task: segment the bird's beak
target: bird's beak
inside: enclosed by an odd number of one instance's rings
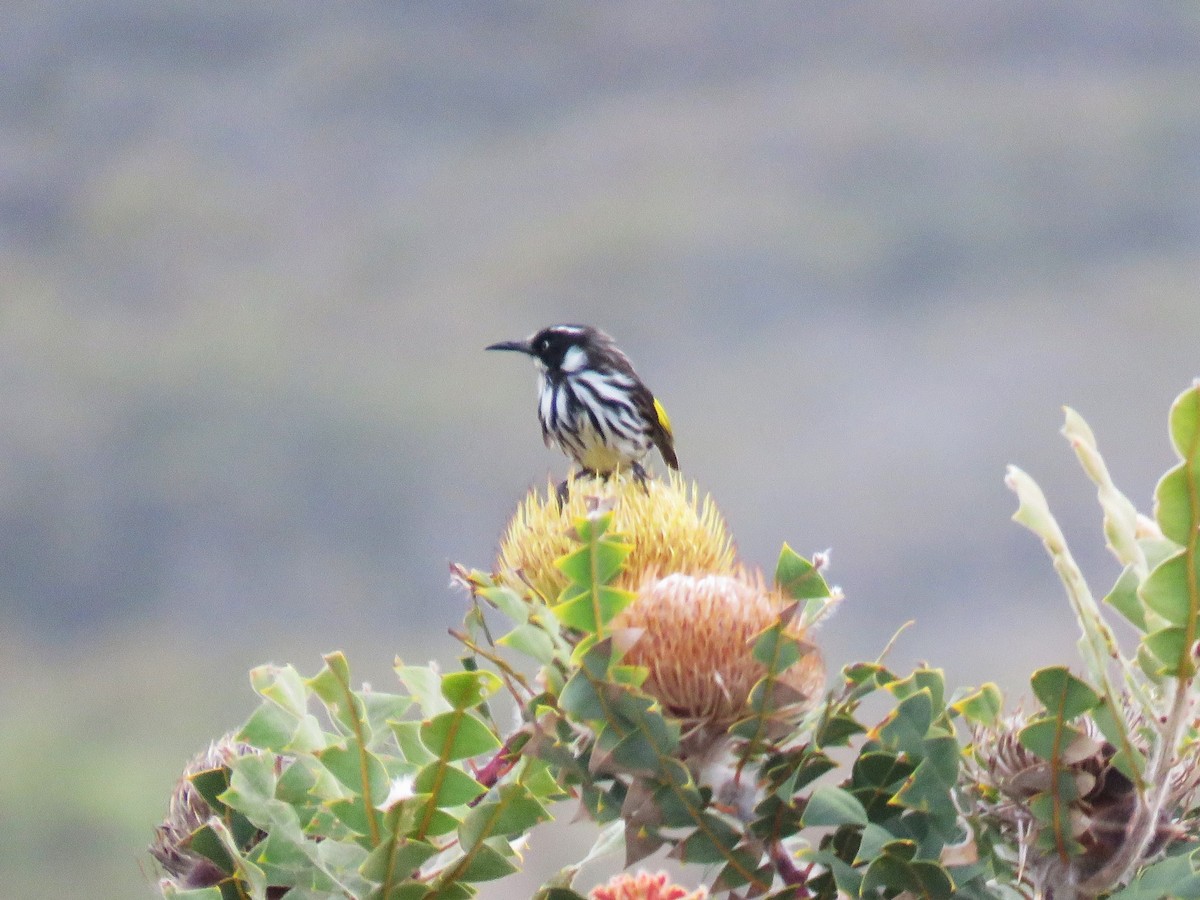
[[[491,350],[516,351],[532,355],[532,347],[528,340],[522,341],[504,341],[492,344],[484,349]]]

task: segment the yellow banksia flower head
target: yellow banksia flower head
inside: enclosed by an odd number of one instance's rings
[[[522,501],[505,531],[497,561],[497,579],[522,593],[529,585],[544,599],[553,604],[567,584],[567,578],[555,565],[555,561],[578,547],[572,535],[573,523],[599,503],[613,506],[612,530],[623,535],[633,547],[615,584],[621,588],[634,590],[647,572],[697,571],[732,572],[735,550],[725,521],[708,494],[702,496],[695,483],[687,483],[675,472],[666,479],[649,479],[643,485],[627,475],[602,479],[583,477],[570,479],[568,499],[560,508],[555,486],[549,484],[545,492],[535,489]]]
[[[595,887],[589,894],[589,900],[705,900],[708,896],[707,889],[701,887],[693,891],[669,882],[666,873],[651,874],[640,870],[636,875],[627,873],[622,873],[614,877],[605,885]]]
[[[753,687],[766,673],[766,667],[752,656],[755,637],[777,622],[790,603],[779,591],[765,586],[761,574],[737,570],[727,573],[648,575],[640,586],[636,599],[612,622],[612,630],[632,629],[636,638],[623,657],[623,662],[648,668],[649,674],[641,688],[657,699],[667,714],[717,735],[748,714],[747,704]],[[804,643],[805,652],[797,662],[778,675],[783,689],[791,691],[788,718],[794,722],[815,705],[824,688],[825,668],[818,648],[806,640],[802,627],[789,625],[786,633]]]

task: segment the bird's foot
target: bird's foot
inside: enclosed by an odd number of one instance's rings
[[[640,463],[635,461],[631,465],[631,471],[636,482],[641,486],[643,490],[648,492],[648,474]]]
[[[569,477],[561,482],[558,486],[556,493],[560,513],[565,507],[570,498],[570,485],[573,478]],[[575,480],[585,477],[594,478],[598,476],[594,470],[583,468],[574,476]]]

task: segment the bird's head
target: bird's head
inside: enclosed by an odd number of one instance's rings
[[[552,374],[569,374],[594,364],[601,353],[611,345],[611,339],[602,332],[590,326],[578,325],[554,325],[542,329],[525,340],[499,342],[488,346],[486,350],[503,350],[520,352],[532,356],[541,369]]]

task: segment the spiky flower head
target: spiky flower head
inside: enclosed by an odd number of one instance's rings
[[[637,593],[637,599],[612,622],[614,634],[624,630],[635,637],[622,661],[649,669],[643,689],[656,698],[668,714],[684,721],[685,726],[702,727],[712,735],[721,735],[730,725],[748,714],[748,701],[754,685],[766,674],[766,667],[753,656],[753,643],[760,633],[778,622],[790,605],[778,591],[765,585],[761,574],[737,570],[727,573],[646,575]],[[806,641],[803,630],[792,621],[785,626],[785,633],[801,641],[803,650],[799,660],[779,674],[779,689],[787,692],[787,718],[793,722],[814,705],[824,686],[824,666],[818,648]]]
[[[612,528],[629,540],[632,550],[616,586],[634,590],[647,572],[703,571],[725,573],[733,570],[734,550],[726,524],[711,498],[673,472],[667,479],[651,479],[641,483],[630,477],[617,475],[604,479],[581,477],[568,480],[568,500],[560,505],[556,489],[548,484],[545,492],[535,489],[522,501],[506,529],[497,561],[497,578],[520,592],[531,588],[552,604],[567,585],[566,577],[555,565],[555,561],[575,549],[572,525],[598,504],[611,504],[614,515]]]
[[[179,888],[199,888],[217,885],[228,877],[216,864],[190,847],[190,839],[215,813],[191,780],[196,775],[226,766],[236,757],[261,752],[246,744],[234,741],[231,735],[226,735],[192,758],[187,764],[171,796],[167,816],[156,829],[149,851],[168,875],[168,880]]]
[[[640,870],[637,874],[622,873],[614,877],[605,885],[595,887],[589,894],[589,900],[704,900],[709,896],[707,891],[703,886],[693,891],[670,882],[666,873],[651,874]]]

